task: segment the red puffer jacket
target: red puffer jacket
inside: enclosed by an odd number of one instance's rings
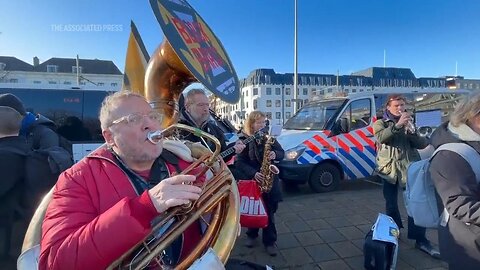
[[[158,214],[146,191],[138,197],[133,186],[127,177],[114,161],[111,153],[105,149],[99,149],[61,174],[57,183],[43,223],[39,269],[104,269],[147,235],[150,231],[150,222]]]

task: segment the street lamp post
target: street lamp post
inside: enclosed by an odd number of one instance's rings
[[[298,79],[297,58],[297,0],[294,0],[294,50],[294,75],[293,104],[293,113],[295,114],[297,110],[297,83]]]
[[[285,119],[285,101],[284,84],[282,84],[281,94],[282,98],[282,126],[284,125]]]

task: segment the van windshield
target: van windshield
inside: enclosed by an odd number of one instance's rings
[[[319,102],[312,102],[308,104],[303,107],[292,117],[287,121],[283,127],[283,129],[306,130],[320,130],[324,129],[326,124],[337,112],[342,106],[347,99],[341,98],[343,99],[337,99],[327,100]]]

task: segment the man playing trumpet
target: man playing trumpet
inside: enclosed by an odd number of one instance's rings
[[[152,219],[172,207],[186,204],[199,198],[202,189],[194,185],[183,184],[195,181],[195,176],[189,175],[170,176],[175,172],[175,168],[189,165],[171,152],[164,150],[161,142],[157,144],[148,139],[148,133],[159,130],[162,116],[151,108],[143,96],[127,91],[113,93],[104,99],[100,112],[100,119],[102,131],[107,146],[97,150],[61,174],[53,192],[53,197],[48,207],[42,227],[42,236],[39,269],[104,269],[150,233]],[[169,263],[175,264],[191,251],[201,237],[201,230],[199,222],[194,222],[184,233],[184,237],[173,242],[170,254],[166,254]]]
[[[387,98],[386,109],[382,119],[377,120],[373,126],[375,138],[377,139],[378,146],[376,159],[377,163],[376,173],[383,181],[383,193],[386,204],[386,214],[392,217],[397,224],[399,228],[404,228],[398,207],[398,187],[405,189],[407,178],[407,169],[410,163],[420,160],[420,156],[417,149],[422,149],[428,146],[429,142],[427,138],[419,136],[415,131],[412,122],[413,120],[410,114],[405,110],[406,106],[406,98],[400,95],[392,95]],[[412,217],[408,217],[408,238],[416,240],[416,248],[421,250],[436,258],[440,257],[439,252],[433,248],[430,242],[426,237],[426,229],[415,225]]]

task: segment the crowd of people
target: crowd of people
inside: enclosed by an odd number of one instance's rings
[[[198,199],[202,191],[200,187],[190,184],[197,180],[195,176],[177,174],[192,163],[163,147],[163,139],[158,142],[149,141],[148,134],[160,130],[163,115],[153,109],[142,95],[127,91],[120,91],[107,96],[101,105],[99,117],[105,144],[77,163],[62,169],[54,188],[42,225],[42,235],[40,244],[39,269],[104,269],[126,252],[149,235],[155,218],[175,206],[187,205]],[[475,94],[458,103],[449,121],[437,128],[430,138],[422,137],[410,128],[413,116],[406,111],[407,100],[401,94],[388,97],[383,117],[373,124],[374,134],[378,143],[376,175],[382,181],[386,214],[392,217],[400,228],[404,227],[398,204],[398,191],[406,187],[408,165],[421,159],[418,150],[431,145],[436,148],[448,142],[466,143],[480,153],[480,94]],[[480,186],[470,165],[456,153],[442,150],[432,159],[429,171],[447,218],[438,228],[440,251],[426,238],[426,229],[416,225],[412,217],[408,217],[408,238],[413,239],[417,248],[433,257],[445,260],[451,269],[476,269],[480,262]],[[0,168],[3,182],[1,190],[0,223],[8,234],[17,219],[29,220],[38,201],[30,205],[25,204],[26,158],[32,151],[60,147],[61,139],[45,118],[25,111],[23,103],[12,94],[0,95]],[[235,179],[254,179],[261,183],[264,178],[261,168],[266,155],[270,161],[283,160],[284,151],[278,142],[274,141],[269,153],[264,153],[266,137],[257,138],[246,144],[239,140],[227,145],[222,131],[212,120],[209,108],[209,100],[204,90],[194,89],[187,93],[179,122],[203,130],[219,139],[222,152],[232,147],[234,153],[224,157],[224,162],[234,158],[232,170]],[[163,252],[162,265],[176,265],[186,257],[200,241],[205,228],[198,220],[192,224]],[[268,255],[277,256],[275,214],[282,199],[279,177],[274,174],[272,189],[262,195],[269,221],[267,227],[262,229],[262,242]],[[264,129],[268,119],[264,112],[254,111],[249,113],[244,126],[244,136],[251,136]],[[245,247],[255,247],[260,228],[247,228]],[[193,133],[181,133],[182,139],[200,143],[212,150],[215,146]],[[10,252],[9,241],[4,241],[2,257],[18,256],[18,251]],[[151,262],[150,267],[156,267],[159,262]]]

